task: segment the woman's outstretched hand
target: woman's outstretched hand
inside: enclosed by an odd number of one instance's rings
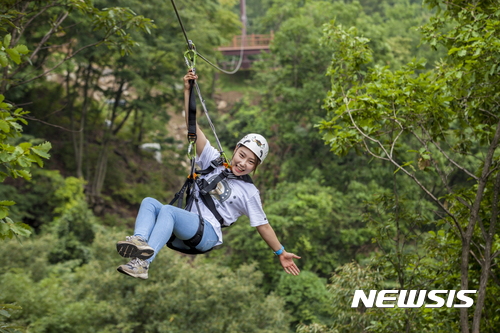
[[[300,271],[300,270],[293,260],[294,259],[299,259],[302,257],[295,255],[295,254],[284,251],[281,255],[278,256],[281,264],[284,269],[286,273],[294,275],[299,275]]]
[[[184,81],[184,88],[185,90],[189,90],[190,89],[190,85],[189,81],[192,80],[197,80],[198,78],[198,76],[191,71],[193,70],[190,69],[187,74],[183,77]]]

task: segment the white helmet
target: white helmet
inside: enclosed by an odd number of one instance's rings
[[[236,146],[238,147],[242,145],[251,150],[259,159],[261,163],[264,161],[267,156],[269,151],[269,147],[267,141],[263,136],[259,134],[252,133],[245,136],[238,142]]]

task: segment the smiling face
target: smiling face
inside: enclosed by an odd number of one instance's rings
[[[235,149],[234,154],[232,160],[232,172],[237,176],[247,175],[254,170],[257,166],[259,162],[258,158],[255,155],[252,151],[244,146],[240,146]]]

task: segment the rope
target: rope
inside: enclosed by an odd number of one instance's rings
[[[243,58],[244,48],[244,44],[246,36],[242,34],[242,39],[240,49],[240,54],[238,63],[235,69],[231,71],[224,70],[210,61],[196,50],[191,48],[192,42],[188,39],[187,34],[179,14],[174,0],[171,0],[173,7],[181,28],[183,34],[189,49],[191,50],[208,64],[214,68],[226,74],[232,75],[236,73],[240,68],[242,64]],[[246,24],[245,22],[242,24]]]
[[[195,51],[198,56],[202,59],[208,64],[214,68],[226,74],[227,74],[231,75],[236,73],[240,68],[242,64],[243,59],[244,47],[245,36],[243,34],[242,38],[240,50],[240,54],[238,63],[235,69],[231,71],[227,71],[219,67],[211,62],[207,59],[201,54],[199,52]]]
[[[218,146],[219,150],[221,154],[228,163],[227,157],[226,157],[221,144],[217,135],[215,127],[212,122],[205,104],[205,101],[202,96],[201,93],[199,86],[196,80],[195,79],[194,84],[195,88],[202,106],[204,113],[211,128]]]
[[[177,7],[176,6],[174,0],[171,0],[171,2],[174,8],[174,10],[178,20],[181,27],[181,29],[183,33],[187,44],[190,45],[189,40],[186,33],[185,29],[182,23],[182,21],[178,13]]]
[[[220,71],[227,74],[233,74],[237,72],[241,66],[243,58],[243,51],[244,41],[245,36],[242,36],[242,41],[240,51],[240,59],[236,68],[232,71],[227,71],[219,67],[211,62],[197,51],[195,46],[193,42],[187,38],[187,34],[179,14],[174,0],[171,0],[173,7],[179,22],[180,26],[188,47],[188,50],[185,52],[184,57],[187,66],[193,70],[193,74],[195,72],[196,56],[198,56],[202,59],[208,64]],[[226,163],[229,164],[229,161],[223,150],[219,139],[217,135],[215,127],[212,122],[207,109],[199,87],[197,82],[195,79],[194,85],[200,101],[204,112],[208,122],[214,135],[216,141],[221,155]],[[191,143],[188,149],[188,154],[190,153],[192,144]],[[192,56],[188,57],[191,52]]]

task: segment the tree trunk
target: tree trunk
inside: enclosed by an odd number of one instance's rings
[[[117,89],[109,123],[105,125],[102,143],[97,161],[93,179],[89,193],[89,199],[95,213],[99,214],[103,208],[101,195],[106,175],[110,142],[114,135],[116,135],[127,119],[132,110],[129,111],[122,122],[115,127],[115,124],[118,113],[121,97],[123,93],[125,85],[125,81],[122,81]]]
[[[89,61],[85,75],[85,80],[83,92],[83,97],[84,99],[81,111],[79,127],[77,135],[74,135],[73,140],[74,140],[75,156],[76,170],[76,174],[78,178],[83,178],[83,166],[82,168],[84,151],[85,131],[85,125],[86,117],[89,105],[91,102],[91,98],[88,93],[89,89],[90,81],[92,70],[92,61]]]
[[[109,141],[105,141],[102,145],[96,165],[96,168],[94,173],[94,177],[89,194],[90,198],[90,202],[93,209],[95,213],[99,214],[102,210],[102,200],[101,195],[107,169]]]
[[[476,302],[476,307],[474,312],[472,330],[473,333],[479,333],[483,307],[484,307],[486,295],[486,289],[488,282],[492,259],[491,253],[492,249],[492,244],[496,229],[497,216],[498,210],[498,194],[500,186],[500,173],[498,173],[493,188],[493,199],[492,216],[489,230],[483,230],[485,241],[484,258],[481,264],[481,273],[478,294]],[[485,160],[481,178],[478,187],[477,195],[473,207],[473,211],[471,215],[471,221],[468,227],[467,234],[469,241],[469,250],[470,248],[470,241],[472,238],[474,227],[479,218],[479,213],[480,203],[483,198],[491,168],[494,154],[498,147],[500,140],[500,122],[498,122],[495,134],[490,146]],[[461,322],[462,320],[462,311],[461,313]],[[462,277],[462,284],[464,282]],[[461,289],[467,289],[466,287]]]

